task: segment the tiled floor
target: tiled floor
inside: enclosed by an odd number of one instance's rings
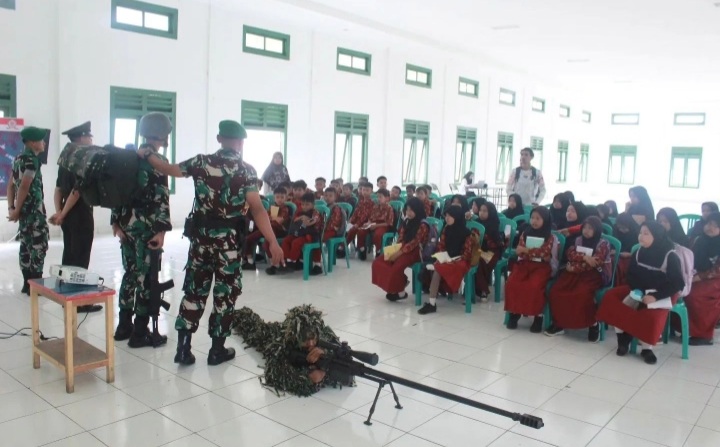
[[[657,348],[659,364],[648,367],[636,356],[616,358],[613,332],[604,344],[588,345],[583,331],[554,339],[528,333],[529,321],[522,321],[520,329],[513,332],[502,327],[501,304],[476,305],[469,316],[459,301],[440,301],[438,314],[420,317],[411,300],[390,304],[370,282],[369,263],[354,262],[349,272],[341,263],[333,274],[303,282],[299,276],[268,277],[263,273],[245,276],[245,291],[237,304],[250,306],[266,319],[280,320],[288,307],[309,302],[326,311],[328,323],[357,349],[377,352],[381,359],[378,369],[504,409],[541,416],[547,425],[539,431],[523,427],[508,419],[397,385],[403,410],[396,410],[391,395],[383,390],[371,428],[362,424],[375,394],[375,384],[359,379],[358,388],[326,389],[308,399],[277,395],[261,387],[257,377],[262,359],[253,351],[243,351],[240,338],[227,342],[238,350],[238,357],[230,364],[209,368],[204,361],[210,345],[205,323],[192,343],[199,363],[182,369],[172,362],[176,333],[171,329],[180,298],[187,243],[176,232],[167,237],[163,278],[173,277],[177,286],[171,293],[172,311],[162,316],[161,327],[171,340],[165,348],[133,350],[117,342],[116,383],[107,385],[103,368],[76,378],[75,394],[65,394],[63,375],[45,362],[39,370],[32,370],[29,337],[0,340],[0,445],[14,447],[47,445],[57,447],[144,446],[199,447],[213,446],[286,447],[353,446],[423,447],[428,446],[569,446],[616,447],[672,446],[703,447],[720,445],[720,347],[692,348],[689,361],[681,361],[678,341]],[[16,242],[0,245],[0,332],[11,332],[29,325],[29,298],[18,293],[20,286]],[[106,278],[108,285],[118,287],[122,272],[117,242],[106,235],[95,241],[91,267]],[[42,304],[41,329],[47,335],[60,335],[63,327],[61,308],[46,301]],[[80,327],[79,334],[100,347],[104,343],[103,314],[92,314]],[[59,241],[52,241],[46,266],[59,262],[62,248]]]

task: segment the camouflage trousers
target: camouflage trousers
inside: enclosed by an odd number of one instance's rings
[[[33,214],[19,220],[20,241],[19,260],[20,268],[24,275],[34,275],[28,277],[41,277],[44,266],[44,262],[48,248],[48,242],[49,232],[45,214]]]
[[[207,245],[201,245],[195,241],[191,241],[186,269],[186,274],[183,286],[184,295],[175,325],[175,330],[189,330],[193,333],[197,331],[198,325],[204,311],[214,276],[215,282],[212,292],[213,296],[213,307],[209,322],[209,336],[214,337],[226,337],[231,335],[230,327],[232,322],[235,303],[242,290],[241,256],[239,250],[218,249]]]
[[[153,234],[149,232],[137,234],[128,233],[127,239],[121,243],[121,253],[122,261],[125,272],[122,279],[119,295],[119,309],[133,311],[138,316],[148,316],[150,293],[150,279],[148,274],[150,267],[150,250],[147,245]]]

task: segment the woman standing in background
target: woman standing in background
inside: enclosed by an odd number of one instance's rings
[[[284,182],[290,182],[290,177],[287,169],[284,163],[284,155],[280,152],[274,152],[272,161],[266,169],[262,177],[264,184],[263,194],[268,194],[272,192]]]

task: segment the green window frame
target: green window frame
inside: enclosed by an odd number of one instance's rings
[[[0,74],[0,117],[17,117],[17,101],[16,80],[16,76],[5,74]]]
[[[530,139],[530,148],[533,150],[534,156],[533,162],[538,169],[542,170],[543,168],[544,150],[544,139],[541,137],[532,136]]]
[[[175,92],[148,90],[110,86],[110,142],[116,146],[123,147],[129,143],[139,146],[143,142],[139,133],[139,120],[146,114],[152,112],[159,112],[168,116],[175,129],[177,121],[177,96]],[[168,147],[160,152],[173,164],[176,160],[176,134],[174,130],[170,135]],[[126,135],[134,131],[134,141],[128,141],[116,140],[116,135],[121,139],[120,134]],[[170,193],[175,194],[175,178],[170,176]]]
[[[570,118],[571,114],[571,111],[570,106],[564,105],[560,105],[559,108],[559,116],[562,118]]]
[[[427,88],[432,88],[432,70],[428,68],[423,67],[410,64],[406,64],[406,73],[405,80],[406,84],[416,86]]]
[[[286,166],[288,162],[287,157],[287,135],[289,110],[286,104],[269,103],[247,100],[241,100],[241,124],[245,127],[249,134],[254,131],[263,132],[277,132],[282,133],[282,146],[281,150]],[[254,140],[249,136],[248,141],[247,140],[244,147],[248,148],[248,143]],[[261,138],[256,138],[255,141],[261,140]]]
[[[512,133],[502,132],[498,132],[498,148],[496,164],[496,170],[495,181],[500,184],[505,183],[509,177],[511,170],[513,147],[513,143],[514,137]]]
[[[15,6],[16,0],[0,0],[0,8],[15,10],[16,8]]]
[[[255,27],[243,25],[243,52],[258,55],[288,60],[290,59],[290,35]]]
[[[163,37],[173,39],[177,39],[178,33],[178,9],[140,1],[136,0],[112,0],[111,17],[111,28],[139,33],[159,37]]]
[[[460,95],[467,96],[475,98],[479,98],[479,81],[473,80],[468,78],[460,77],[458,87],[458,92]]]
[[[546,101],[543,99],[535,97],[533,97],[532,100],[532,111],[543,113],[545,113]]]
[[[428,174],[429,138],[430,123],[425,121],[407,120],[404,121],[404,141],[403,154],[402,185],[415,184],[423,184],[427,183]]]
[[[591,112],[587,111],[582,111],[582,116],[581,118],[583,122],[587,123],[591,123],[592,117],[592,116]]]
[[[370,76],[371,70],[372,55],[370,54],[344,48],[338,47],[337,52],[336,66],[337,70],[342,71]]]
[[[559,163],[557,183],[563,183],[567,182],[568,160],[569,145],[568,141],[564,140],[558,140],[558,155]]]
[[[687,125],[692,126],[701,126],[705,125],[706,115],[705,113],[674,113],[674,125],[679,126],[683,126]]]
[[[607,184],[627,184],[631,185],[635,183],[635,178],[637,150],[637,146],[611,145],[610,149]]]
[[[639,125],[639,121],[640,117],[639,113],[614,113],[611,117],[611,125]]]
[[[460,182],[467,172],[475,170],[475,155],[477,143],[477,129],[473,128],[457,126],[455,162],[455,169],[454,182]]]
[[[678,188],[698,189],[700,187],[702,156],[702,148],[698,147],[672,147],[669,187]]]
[[[369,115],[335,111],[335,140],[333,164],[333,178],[354,179],[367,175],[368,143],[369,121]]]
[[[580,182],[584,183],[588,182],[589,162],[589,145],[583,142],[580,146],[580,163],[579,168],[580,178]]]
[[[505,105],[511,106],[515,106],[516,102],[516,92],[505,88],[500,88],[499,93],[499,103]]]

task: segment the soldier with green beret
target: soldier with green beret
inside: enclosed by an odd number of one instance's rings
[[[224,347],[226,337],[230,335],[235,301],[242,291],[242,235],[245,225],[244,216],[248,207],[256,224],[269,244],[274,264],[281,263],[283,255],[275,237],[267,214],[260,199],[256,184],[257,176],[254,168],[242,160],[243,143],[248,134],[237,121],[226,120],[220,122],[217,140],[221,147],[216,153],[197,155],[178,164],[171,164],[145,149],[138,149],[138,155],[146,159],[156,169],[165,174],[177,177],[192,177],[195,185],[195,199],[190,222],[195,229],[185,231],[190,239],[190,246],[183,289],[185,293],[175,325],[178,332],[178,346],[174,362],[187,365],[194,363],[196,359],[190,351],[192,334],[197,331],[214,277],[213,307],[209,322],[209,334],[213,341],[208,356],[208,364],[216,365],[235,358],[235,350]]]
[[[29,294],[29,286],[26,280],[42,278],[44,263],[48,247],[48,239],[49,235],[44,202],[43,184],[42,180],[40,154],[45,151],[45,144],[46,130],[35,127],[25,127],[21,132],[21,137],[25,146],[24,151],[15,157],[12,167],[12,178],[8,185],[8,220],[12,222],[19,222],[20,249],[19,258],[20,267],[24,278],[23,293]]]

